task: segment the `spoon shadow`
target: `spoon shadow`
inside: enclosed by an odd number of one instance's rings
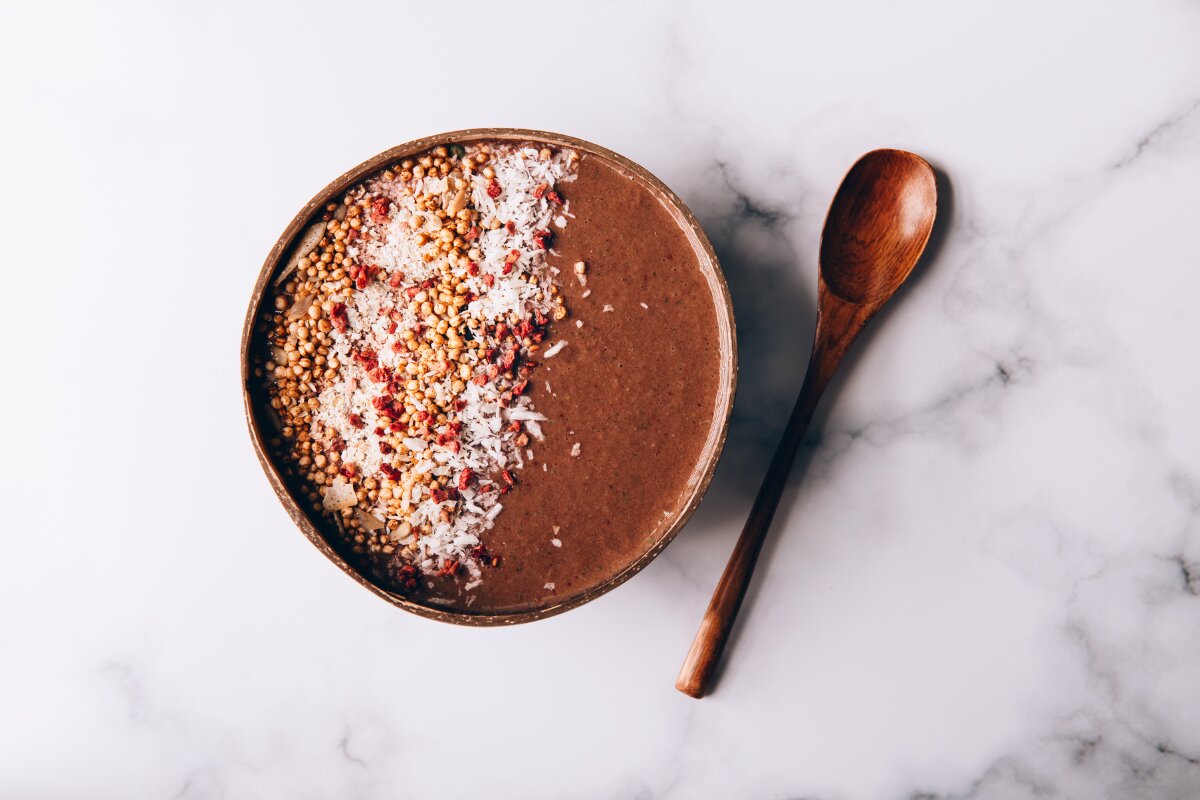
[[[819,448],[830,408],[836,403],[848,377],[855,369],[864,352],[886,324],[895,306],[916,289],[924,276],[939,260],[954,223],[955,209],[953,186],[947,173],[936,164],[932,164],[937,188],[937,218],[925,250],[911,275],[863,332],[826,390],[792,470],[785,493],[776,512],[777,526],[792,512],[796,497],[795,489],[805,478],[814,453]],[[743,619],[753,613],[761,596],[762,586],[768,578],[781,538],[777,535],[767,538],[759,557],[756,576],[751,581],[739,616]],[[749,455],[758,460],[754,473],[761,481],[788,413],[785,408],[779,415],[776,437],[765,450],[757,447]],[[806,342],[815,324],[815,303],[809,299],[806,334],[789,341]],[[727,652],[737,647],[742,633],[742,625],[735,623],[726,647]],[[728,542],[733,543],[744,519],[745,509],[739,504],[743,517],[738,519],[728,532]],[[715,682],[721,679],[727,660],[722,658],[714,676]],[[797,392],[804,371],[802,365],[796,364]],[[750,341],[740,345],[739,350],[761,346],[761,342]],[[795,396],[794,392],[786,401],[787,408]],[[808,293],[810,299],[815,293],[810,289]]]

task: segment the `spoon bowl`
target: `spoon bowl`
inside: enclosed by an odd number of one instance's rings
[[[831,203],[820,243],[821,276],[829,290],[842,299],[855,304],[881,303],[891,296],[910,274],[930,238],[936,214],[936,183],[933,170],[925,160],[913,153],[889,149],[880,149],[865,154],[849,170]]]

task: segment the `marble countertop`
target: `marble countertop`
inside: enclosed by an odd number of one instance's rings
[[[6,330],[0,588],[0,796],[16,798],[928,798],[1197,798],[1200,786],[1200,384],[1194,369],[1200,280],[1200,7],[1184,0],[999,4],[854,2],[813,4],[627,2],[600,7],[354,4],[136,3],[0,4],[0,217]],[[680,193],[700,217],[724,262],[739,318],[741,383],[726,455],[696,518],[656,563],[614,593],[561,617],[504,631],[435,624],[393,609],[347,579],[297,533],[256,464],[242,419],[237,356],[242,316],[259,264],[293,212],[335,174],[386,147],[420,135],[483,124],[557,129],[606,145],[645,165]],[[895,305],[876,321],[826,398],[786,493],[717,694],[697,703],[671,683],[747,511],[803,372],[813,320],[817,242],[826,206],[842,174],[860,153],[886,145],[923,153],[945,178],[937,247]]]

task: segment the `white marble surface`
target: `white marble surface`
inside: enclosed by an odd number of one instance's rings
[[[504,11],[492,4],[306,4],[289,11],[251,3],[48,4],[3,0],[0,4],[0,231],[5,330],[0,603],[0,797],[13,798],[1155,798],[1200,797],[1200,382],[1195,371],[1200,283],[1200,7],[1185,0],[973,3],[617,3],[586,12],[545,4]],[[723,257],[739,315],[743,374],[730,444],[711,491],[693,523],[656,563],[617,592],[561,617],[511,630],[463,630],[397,612],[347,580],[295,531],[255,463],[240,411],[237,353],[243,309],[261,259],[297,207],[337,172],[390,145],[435,131],[490,124],[560,129],[607,145],[643,163],[680,192],[700,216]],[[817,240],[826,204],[843,172],[859,153],[883,145],[924,153],[946,176],[940,245],[897,305],[879,320],[828,397],[784,502],[718,694],[697,703],[671,683],[747,509],[801,375],[811,328]]]

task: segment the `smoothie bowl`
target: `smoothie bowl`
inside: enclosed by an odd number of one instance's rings
[[[490,626],[534,620],[580,605],[629,579],[668,545],[700,502],[723,446],[736,382],[734,327],[728,292],[712,247],[681,200],[642,167],[596,145],[557,134],[515,129],[479,129],[437,135],[398,146],[343,174],[312,199],[287,227],[266,260],[251,299],[242,338],[242,380],[250,435],[269,481],[298,527],[333,563],[377,595],[411,612],[448,622]]]

